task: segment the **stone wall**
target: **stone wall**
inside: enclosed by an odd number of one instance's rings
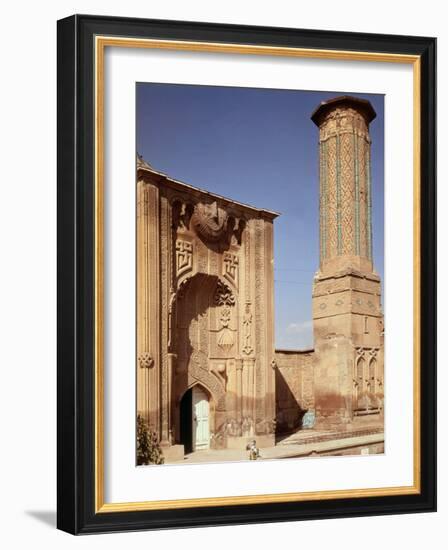
[[[313,350],[276,350],[275,355],[275,359],[276,367],[275,371],[276,377],[276,430],[278,434],[291,432],[301,427],[303,417],[306,412],[314,410],[314,385]]]

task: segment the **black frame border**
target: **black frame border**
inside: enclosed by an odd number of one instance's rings
[[[73,534],[256,523],[424,512],[436,511],[436,38],[218,24],[81,15],[75,15],[58,21],[57,67],[58,71],[57,98],[58,257],[57,270],[58,283],[57,422],[57,528]],[[96,35],[241,44],[413,55],[419,56],[421,61],[421,189],[421,295],[421,490],[420,494],[294,502],[213,506],[164,510],[95,513],[95,393],[94,364],[94,179],[95,175],[94,158],[95,129],[94,118],[94,41]]]

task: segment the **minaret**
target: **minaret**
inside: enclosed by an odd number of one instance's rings
[[[316,420],[318,426],[348,428],[355,422],[367,423],[381,418],[383,399],[383,359],[382,346],[383,322],[380,279],[374,270],[372,259],[372,199],[370,122],[377,116],[369,101],[347,96],[341,96],[321,103],[311,117],[319,129],[320,167],[320,265],[314,279],[313,292],[313,320],[315,347],[315,374]]]

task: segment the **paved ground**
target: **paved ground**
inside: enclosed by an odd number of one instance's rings
[[[299,432],[284,439],[274,447],[260,449],[260,460],[304,457],[334,452],[334,453],[351,448],[367,447],[384,441],[384,433],[356,433],[343,435],[330,432],[317,432],[311,429],[304,432]],[[224,450],[204,450],[191,453],[180,460],[167,461],[166,463],[194,463],[240,461],[249,460],[249,451],[226,449]]]
[[[297,443],[303,443],[307,441],[312,438],[319,437],[334,437],[338,435],[333,432],[329,431],[319,431],[311,429],[301,430],[282,438],[277,442],[277,446],[289,445]]]

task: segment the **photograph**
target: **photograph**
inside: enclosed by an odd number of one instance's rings
[[[250,13],[245,24],[97,15],[74,15],[58,20],[57,133],[58,184],[57,529],[76,534],[240,525],[436,511],[436,37],[382,32],[345,32],[343,26],[319,30],[312,27],[270,27],[255,24]]]
[[[278,89],[137,82],[136,87],[136,185],[135,194],[136,268],[136,417],[136,462],[138,466],[307,458],[384,454],[385,371],[391,367],[384,356],[384,95],[342,91]]]

